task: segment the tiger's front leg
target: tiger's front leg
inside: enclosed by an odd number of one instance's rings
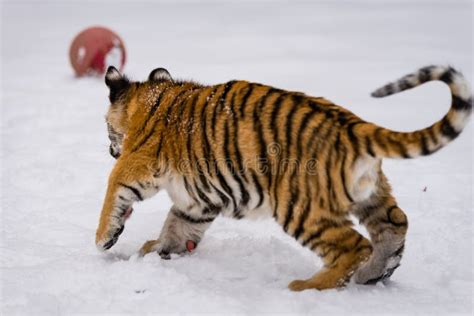
[[[104,251],[111,248],[117,241],[120,235],[123,231],[125,222],[131,214],[133,204],[153,196],[158,192],[160,184],[160,179],[155,177],[156,172],[147,161],[146,157],[141,157],[137,155],[121,156],[117,161],[110,175],[106,195],[101,213],[98,227],[96,233],[96,245],[99,250]]]
[[[139,255],[143,256],[151,252],[157,252],[164,259],[169,259],[171,253],[181,254],[187,251],[192,251],[202,238],[205,232],[209,227],[217,215],[216,213],[206,215],[199,209],[185,212],[173,205],[168,215],[158,239],[147,241],[140,250]]]

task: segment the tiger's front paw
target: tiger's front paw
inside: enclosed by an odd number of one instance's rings
[[[187,252],[185,251],[192,252],[196,247],[197,243],[191,240],[187,240],[186,242],[181,245],[180,243],[161,242],[159,238],[156,240],[150,240],[144,243],[139,252],[139,256],[142,257],[151,252],[157,252],[161,258],[166,260],[171,259],[171,253],[180,254]]]
[[[97,248],[101,251],[104,251],[109,249],[117,242],[119,237],[122,233],[124,230],[124,225],[122,224],[121,226],[110,229],[109,230],[105,235],[105,236],[99,239],[97,235],[96,244]]]
[[[160,250],[160,241],[159,239],[157,240],[150,240],[144,243],[142,247],[140,248],[139,253],[139,257],[142,257],[151,252],[154,252]]]
[[[119,215],[121,216],[116,216],[112,218],[108,225],[100,225],[96,233],[96,246],[100,251],[104,251],[109,249],[118,241],[119,237],[124,231],[125,222],[130,216],[133,211],[131,207],[124,212]]]

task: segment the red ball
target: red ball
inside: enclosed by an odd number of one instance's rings
[[[196,247],[196,243],[195,242],[191,240],[187,240],[186,243],[186,247],[188,251],[188,252],[192,252],[195,248]]]
[[[104,74],[108,66],[112,65],[121,70],[123,69],[126,59],[126,52],[124,44],[121,38],[114,32],[104,27],[90,27],[79,33],[74,39],[70,46],[69,55],[71,64],[77,76],[100,74]]]

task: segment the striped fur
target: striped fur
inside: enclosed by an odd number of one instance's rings
[[[439,80],[447,84],[451,91],[452,100],[450,109],[446,115],[439,121],[427,128],[417,131],[409,133],[404,133],[391,131],[375,126],[368,126],[362,125],[359,132],[360,138],[369,135],[376,138],[373,144],[372,150],[376,157],[403,158],[414,158],[423,155],[428,155],[438,150],[458,136],[466,125],[470,117],[472,110],[472,97],[469,84],[464,78],[461,73],[450,67],[436,66],[427,66],[412,74],[405,76],[394,83],[390,83],[378,89],[371,94],[375,97],[385,97],[406,90],[413,88],[428,81]],[[381,143],[377,141],[377,137],[381,139]],[[390,146],[383,146],[390,142]]]
[[[284,231],[321,256],[326,267],[309,279],[292,281],[289,286],[292,290],[335,288],[343,285],[353,276],[357,283],[371,284],[389,277],[398,266],[402,255],[408,223],[404,212],[398,207],[381,167],[381,158],[412,158],[433,153],[458,136],[467,122],[472,110],[472,99],[469,86],[460,73],[449,67],[430,66],[376,90],[372,96],[381,97],[409,89],[431,80],[441,80],[450,86],[453,104],[446,116],[428,128],[409,133],[391,131],[362,120],[351,112],[324,99],[244,81],[233,81],[213,86],[204,86],[190,81],[174,81],[165,69],[155,69],[146,82],[131,82],[112,67],[107,71],[106,82],[109,88],[111,105],[107,117],[111,154],[118,159],[111,173],[96,236],[97,247],[101,250],[109,249],[117,240],[134,203],[151,197],[161,189],[166,189],[174,203],[158,239],[147,242],[139,252],[143,255],[154,250],[167,259],[171,253],[185,253],[188,239],[198,244],[207,229],[218,215],[242,218],[271,216],[281,225]],[[352,213],[369,231],[370,241],[355,231],[349,218]]]

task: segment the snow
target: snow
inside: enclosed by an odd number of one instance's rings
[[[105,57],[105,64],[109,66],[115,66],[116,68],[120,68],[123,59],[122,52],[118,44],[114,44],[117,46],[115,46],[109,51]]]
[[[156,67],[165,67],[175,76],[213,84],[233,79],[245,79],[325,97],[348,108],[368,120],[389,128],[409,131],[427,126],[443,116],[449,107],[449,90],[440,83],[430,83],[411,91],[384,99],[370,99],[369,93],[384,84],[428,64],[450,64],[462,70],[469,81],[473,83],[472,6],[471,1],[368,1],[189,2],[103,2],[5,1],[1,3],[2,48],[1,151],[1,315],[15,315],[208,313],[225,314],[404,314],[423,315],[472,314],[473,288],[472,248],[473,244],[473,131],[471,123],[456,141],[433,156],[407,161],[385,161],[384,168],[400,205],[408,214],[410,225],[402,266],[395,272],[390,282],[373,286],[350,285],[342,290],[290,292],[286,285],[296,278],[308,278],[321,267],[321,261],[310,251],[301,247],[271,220],[249,221],[218,218],[194,253],[164,261],[156,253],[139,260],[136,254],[142,243],[157,236],[171,203],[165,192],[137,206],[119,242],[107,254],[96,252],[94,238],[108,175],[115,161],[108,155],[108,142],[104,117],[107,107],[107,90],[102,78],[74,79],[68,59],[68,47],[74,35],[86,27],[99,24],[110,27],[124,39],[129,54],[125,73],[141,81]]]

